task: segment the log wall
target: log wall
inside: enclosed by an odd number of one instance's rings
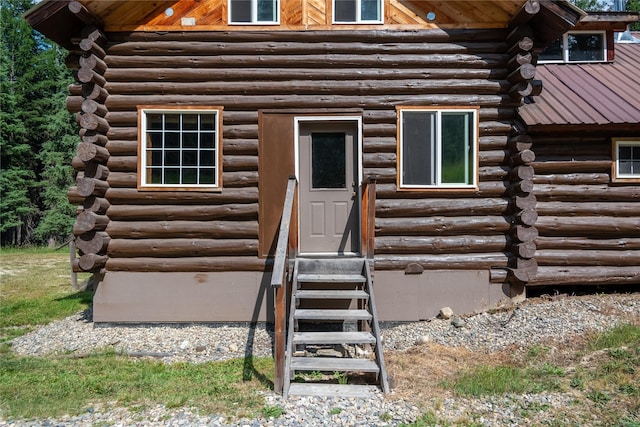
[[[528,286],[557,285],[608,285],[640,283],[640,187],[636,184],[611,183],[612,162],[611,135],[600,135],[586,136],[556,133],[537,133],[533,135],[533,150],[536,154],[534,184],[534,189],[537,199],[538,220],[536,224],[539,234],[535,241],[537,247],[535,255],[538,265],[538,275],[529,282]]]
[[[68,196],[90,213],[79,216],[78,235],[82,252],[94,253],[92,271],[103,266],[111,271],[194,271],[194,263],[199,263],[198,271],[264,270],[266,262],[258,258],[259,221],[258,214],[258,110],[321,112],[362,111],[364,176],[377,175],[375,239],[375,269],[404,270],[418,264],[425,269],[492,270],[495,282],[528,280],[535,272],[535,199],[532,195],[531,143],[515,124],[516,110],[527,91],[535,70],[531,68],[526,26],[513,29],[474,30],[261,32],[111,33],[102,39],[102,47],[87,43],[79,67],[92,67],[81,74],[87,82],[72,87],[68,107],[81,111],[79,121],[85,129],[75,165],[86,174]],[[221,193],[137,191],[137,105],[223,106],[223,189]],[[396,191],[397,112],[398,106],[479,106],[479,188],[474,191]]]

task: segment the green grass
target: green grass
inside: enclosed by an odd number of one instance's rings
[[[199,364],[182,363],[169,365],[158,361],[136,361],[111,353],[101,353],[80,359],[58,358],[44,358],[4,356],[0,368],[0,395],[5,396],[1,406],[6,416],[20,418],[47,417],[81,413],[96,402],[112,402],[129,407],[148,403],[163,404],[169,407],[196,407],[208,413],[222,413],[241,416],[257,416],[264,405],[264,399],[253,391],[268,389],[269,382],[261,383],[260,377],[272,377],[273,361],[269,358],[255,358],[251,362],[255,371],[261,373],[247,381],[243,379],[245,360],[239,359],[222,362]]]
[[[73,290],[71,285],[69,259],[68,250],[54,251],[50,249],[4,249],[0,250],[0,339],[4,340],[14,338],[16,328],[25,326],[46,324],[54,320],[62,318],[87,308],[91,302],[92,294],[88,292],[78,292]],[[78,281],[85,280],[91,275],[87,274],[79,274]],[[31,329],[27,327],[25,331]]]
[[[195,407],[206,413],[219,413],[231,416],[245,416],[276,415],[277,410],[265,407],[264,398],[255,392],[273,387],[273,358],[251,358],[200,364],[165,364],[159,361],[133,360],[114,353],[105,351],[81,358],[61,356],[51,357],[20,357],[13,355],[7,341],[24,334],[42,325],[85,309],[91,304],[91,292],[76,292],[71,288],[68,250],[55,251],[46,249],[4,249],[0,250],[0,344],[0,372],[0,411],[3,417],[17,419],[79,414],[96,405],[118,404],[135,410],[148,405],[163,404],[169,407]],[[84,280],[90,276],[82,273],[78,280]]]

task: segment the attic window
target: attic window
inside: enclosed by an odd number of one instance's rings
[[[221,139],[220,135],[221,107],[191,109],[161,108],[151,108],[139,107],[139,189],[144,190],[215,189],[221,188]]]
[[[603,62],[607,59],[606,46],[606,35],[604,31],[592,32],[579,31],[566,33],[563,37],[558,39],[541,53],[539,57],[539,62],[544,63],[572,63],[595,62]]]
[[[635,139],[621,138],[613,141],[614,157],[613,179],[616,181],[632,180],[636,182],[640,181],[640,139]]]
[[[382,0],[333,0],[333,22],[340,24],[361,24],[382,23]]]
[[[279,0],[229,0],[229,22],[232,24],[279,24]]]

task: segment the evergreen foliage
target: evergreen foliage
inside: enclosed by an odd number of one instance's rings
[[[1,0],[0,5],[0,228],[2,245],[21,245],[46,242],[51,239],[62,241],[71,233],[74,209],[66,199],[67,188],[74,178],[71,163],[77,140],[77,132],[73,118],[65,109],[65,99],[71,76],[64,64],[66,52],[56,47],[29,26],[22,16],[33,4],[33,0]]]

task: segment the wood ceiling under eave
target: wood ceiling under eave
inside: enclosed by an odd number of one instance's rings
[[[105,31],[164,30],[209,30],[227,27],[227,0],[137,0],[133,1],[113,0],[79,0],[90,12],[102,20]],[[525,0],[500,0],[496,1],[482,0],[385,0],[385,23],[376,27],[469,28],[504,28],[525,2]],[[281,22],[279,26],[270,26],[271,29],[290,29],[331,26],[330,12],[333,0],[281,0]],[[182,18],[195,18],[196,26],[186,27],[182,26]],[[432,21],[427,20],[426,15],[430,12],[435,13],[436,18]],[[170,7],[173,13],[170,17],[164,12]],[[318,17],[318,10],[323,11],[325,16]],[[238,28],[234,26],[228,29]]]

